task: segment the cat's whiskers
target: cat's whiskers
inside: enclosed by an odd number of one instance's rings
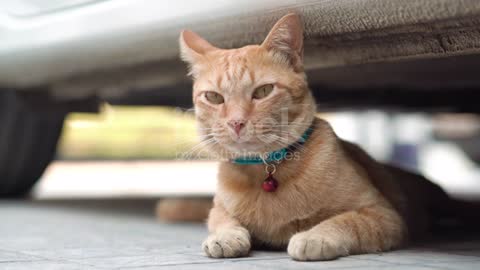
[[[298,142],[298,138],[296,141],[292,142],[291,142],[287,139],[279,136],[277,135],[271,135],[273,136],[277,136],[280,141],[282,142],[282,146],[287,147],[287,146],[291,146],[295,148],[297,150],[301,152],[306,152],[307,150],[307,149],[303,144]],[[293,138],[297,138],[297,136],[293,136],[294,135],[289,133],[286,135],[292,136],[292,139]]]
[[[201,142],[194,146],[188,151],[183,154],[182,153],[182,158],[186,159],[190,159],[200,157],[197,155],[196,157],[195,154],[199,154],[201,153],[197,153],[207,147],[211,147],[216,144],[219,143],[214,139],[216,138],[211,138],[211,139],[204,141]]]
[[[208,133],[210,134],[202,135],[198,135],[194,138],[197,140],[193,140],[190,138],[176,139],[173,144],[174,144],[175,147],[180,147],[189,146],[193,143],[199,143],[206,140],[211,138],[214,134]]]
[[[288,140],[286,140],[286,139],[274,134],[267,134],[265,135],[259,136],[269,141],[269,144],[276,144],[282,147],[285,147],[289,145]]]
[[[211,142],[216,141],[216,134],[214,133],[209,133],[202,135],[201,135],[197,137],[201,140],[196,144],[194,145],[189,149],[192,150],[196,148],[196,147],[201,145],[203,144],[207,144]]]
[[[310,127],[311,125],[311,123],[299,123],[291,122],[293,123],[283,124],[268,124],[254,126],[257,128],[270,127],[274,128],[272,127]]]

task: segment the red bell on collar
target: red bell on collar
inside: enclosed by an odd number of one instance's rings
[[[277,180],[273,177],[272,173],[269,173],[268,177],[266,178],[262,184],[262,189],[267,192],[273,192],[277,189],[279,184]]]

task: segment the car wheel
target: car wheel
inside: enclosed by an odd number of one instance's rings
[[[36,182],[41,176],[44,171],[55,155],[57,142],[61,133],[65,116],[65,113],[50,111],[43,111],[35,110],[28,104],[23,101],[14,91],[0,90],[0,197],[15,197],[27,195]]]

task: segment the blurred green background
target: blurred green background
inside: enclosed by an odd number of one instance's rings
[[[100,114],[73,113],[68,116],[59,145],[58,158],[70,160],[95,159],[99,160],[138,159],[175,159],[178,155],[192,149],[198,142],[193,113],[169,107],[144,107],[112,106],[105,104],[102,108]]]

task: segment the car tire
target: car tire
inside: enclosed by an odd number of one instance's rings
[[[55,155],[57,142],[61,133],[65,116],[65,113],[52,111],[36,110],[26,102],[13,91],[5,90],[0,90],[0,197],[18,197],[27,195],[44,171]]]

